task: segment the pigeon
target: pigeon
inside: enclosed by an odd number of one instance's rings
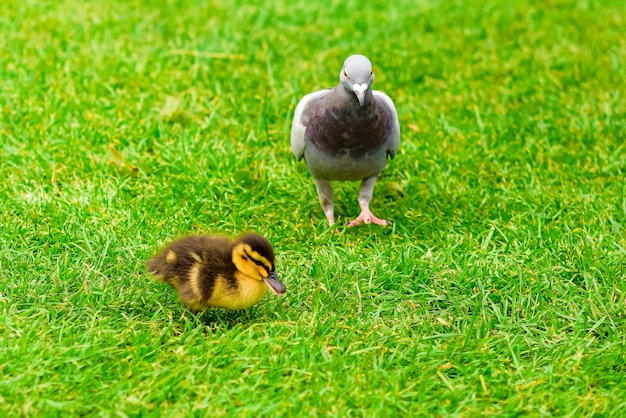
[[[375,76],[371,62],[367,57],[358,54],[349,56],[344,62],[338,86],[333,89],[325,89],[305,95],[296,106],[291,132],[291,147],[298,161],[304,158],[308,169],[313,177],[320,202],[330,226],[335,224],[333,205],[333,196],[332,181],[362,181],[358,197],[361,212],[357,218],[348,223],[348,226],[357,226],[362,222],[368,224],[388,225],[388,221],[380,219],[373,215],[369,208],[375,183],[387,162],[387,158],[394,158],[400,142],[400,127],[396,108],[391,98],[382,92],[370,89]]]

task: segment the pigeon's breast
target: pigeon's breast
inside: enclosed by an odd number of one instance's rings
[[[366,106],[332,106],[325,109],[315,109],[309,116],[305,135],[307,143],[330,155],[346,155],[352,158],[358,159],[373,151],[386,146],[387,134],[390,126],[388,114],[381,112],[374,102]]]
[[[360,180],[379,174],[386,164],[389,147],[389,134],[392,122],[390,113],[375,100],[369,100],[366,105],[360,106],[355,96],[335,96],[331,94],[311,104],[305,115],[305,162],[314,177],[329,180]]]

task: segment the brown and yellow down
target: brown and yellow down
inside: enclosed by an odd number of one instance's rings
[[[147,270],[157,278],[173,287],[178,293],[182,301],[193,311],[199,311],[211,307],[220,307],[233,310],[244,309],[254,305],[266,294],[268,289],[278,295],[285,293],[286,289],[275,273],[275,258],[273,249],[268,240],[259,235],[250,233],[233,240],[219,236],[189,236],[173,242],[167,246],[156,256],[147,262]]]

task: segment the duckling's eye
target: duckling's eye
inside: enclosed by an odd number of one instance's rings
[[[268,274],[270,273],[265,264],[257,260],[253,259],[252,260],[257,266],[261,268],[265,271],[266,275],[270,275]]]
[[[246,255],[242,255],[242,258],[245,260],[249,260],[251,261],[258,266],[265,270],[266,274],[269,274],[269,271],[267,267],[263,262],[256,259],[246,252],[243,253]]]

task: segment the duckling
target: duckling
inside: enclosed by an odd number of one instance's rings
[[[334,225],[333,196],[332,181],[363,181],[357,198],[362,212],[347,226],[355,226],[363,222],[387,226],[388,222],[373,215],[369,208],[375,183],[387,162],[387,158],[393,159],[398,149],[400,140],[400,127],[397,112],[393,101],[385,93],[371,89],[374,76],[372,65],[368,58],[362,55],[351,55],[345,61],[340,74],[340,83],[333,89],[325,89],[305,95],[296,106],[291,131],[291,147],[298,161],[303,158],[314,180],[321,205],[330,225]]]
[[[246,309],[257,302],[270,290],[277,295],[285,294],[286,288],[275,273],[275,257],[273,249],[268,240],[258,234],[248,233],[234,240],[219,236],[189,236],[173,242],[167,246],[156,256],[147,262],[147,270],[159,280],[165,282],[175,289],[184,303],[193,311],[200,311],[210,307],[220,307],[232,310]]]

